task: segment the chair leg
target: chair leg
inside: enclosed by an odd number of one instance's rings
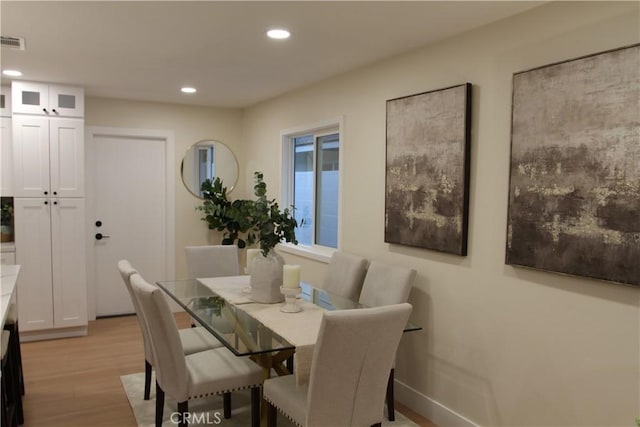
[[[387,403],[388,421],[395,421],[394,398],[394,369],[391,369],[388,380],[386,397]]]
[[[156,427],[162,427],[163,416],[164,404],[164,399],[165,397],[164,392],[156,380],[156,402],[155,423]]]
[[[377,424],[374,424],[370,427],[380,427],[383,425],[380,423],[375,423]]]
[[[17,424],[24,425],[24,417],[22,401],[21,371],[20,350],[20,345],[17,339],[19,339],[17,335],[17,324],[14,324],[11,331],[11,335],[9,341],[8,351],[12,367],[9,373],[12,377],[11,382],[13,386],[14,403],[15,413]]]
[[[252,387],[251,390],[251,427],[260,427],[260,410],[261,404],[260,387]]]
[[[277,410],[275,406],[274,406],[269,402],[267,402],[267,427],[277,427]]]
[[[231,392],[227,392],[223,394],[223,415],[225,419],[227,419],[231,418]]]
[[[144,400],[149,400],[150,398],[151,379],[152,375],[152,367],[150,363],[145,359],[145,375],[144,396]]]
[[[286,359],[286,366],[289,372],[292,373],[293,373],[294,367],[294,360],[293,355]]]
[[[185,421],[188,419],[188,401],[178,402],[178,413],[180,413],[180,418],[179,427],[187,427],[189,422]]]

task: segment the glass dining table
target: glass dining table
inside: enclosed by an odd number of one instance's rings
[[[193,279],[155,282],[161,289],[199,324],[212,334],[236,356],[249,356],[263,368],[265,378],[269,377],[272,368],[279,376],[292,373],[292,357],[296,350],[296,345],[285,339],[280,329],[261,321],[257,310],[265,306],[281,306],[285,303],[263,304],[252,302],[248,292],[249,276],[231,276],[227,278]],[[307,312],[317,308],[321,319],[321,312],[325,310],[338,310],[367,308],[364,305],[318,288],[306,283],[301,283],[301,291],[298,297],[308,307]],[[296,323],[296,313],[283,315],[291,320],[284,323]],[[405,332],[420,330],[418,326],[407,324]],[[231,288],[235,289],[233,294],[229,294]],[[228,281],[229,287],[223,286]],[[211,281],[217,285],[212,286]]]

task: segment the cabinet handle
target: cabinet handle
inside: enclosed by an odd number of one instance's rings
[[[47,205],[48,205],[48,201],[44,201],[44,204]]]
[[[56,201],[54,201],[53,204],[56,205],[59,203]]]
[[[52,112],[56,114],[57,114],[59,113],[55,110],[57,109],[52,109]]]
[[[54,190],[53,195],[57,195],[57,191],[55,191]]]
[[[45,113],[49,113],[48,112],[46,108],[43,108],[43,112]]]
[[[48,191],[44,191],[44,195],[48,195]]]
[[[97,240],[101,240],[105,238],[109,238],[111,236],[106,236],[100,233],[96,233],[95,235],[95,239]]]

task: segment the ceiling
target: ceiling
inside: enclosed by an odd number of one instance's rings
[[[3,69],[17,69],[23,72],[21,79],[79,85],[83,86],[87,95],[92,96],[237,108],[245,107],[286,92],[524,11],[542,3],[521,1],[471,2],[397,1],[314,2],[178,1],[104,2],[90,1],[54,2],[0,1],[1,35],[26,38],[26,51],[1,48],[0,64]],[[292,34],[291,39],[276,41],[266,38],[265,31],[274,27],[286,27]],[[198,92],[191,95],[182,94],[179,88],[186,85],[197,87]]]

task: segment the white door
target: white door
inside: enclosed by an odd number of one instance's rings
[[[173,141],[171,135],[151,132],[95,128],[89,128],[87,134],[87,195],[89,254],[89,288],[95,292],[96,316],[106,316],[135,312],[117,268],[117,261],[127,258],[148,282],[173,279],[174,265],[174,209],[173,190],[174,186]]]
[[[55,328],[81,326],[87,324],[87,293],[85,252],[85,227],[79,226],[85,222],[85,200],[80,198],[51,198],[51,231],[53,291],[54,322]]]
[[[53,328],[52,283],[51,248],[51,201],[47,198],[36,198],[30,199],[14,198],[14,213],[16,248],[16,262],[21,265],[19,284],[17,294],[20,329],[26,331]]]

